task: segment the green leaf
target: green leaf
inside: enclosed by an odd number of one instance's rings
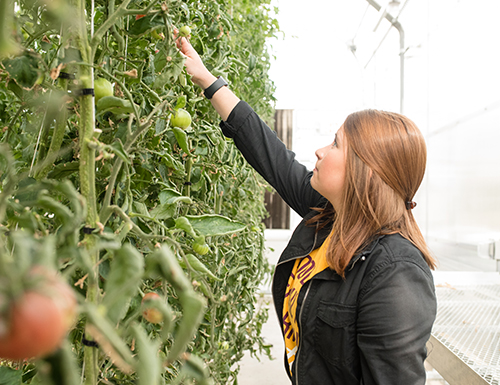
[[[168,57],[172,60],[166,62],[167,63],[161,74],[156,77],[153,84],[153,88],[160,89],[164,87],[167,83],[171,83],[176,81],[183,70],[186,58],[176,51],[175,53]]]
[[[17,84],[26,89],[31,89],[35,84],[37,80],[39,75],[37,67],[37,60],[33,56],[26,55],[13,59],[5,60],[3,63],[7,72],[8,72],[11,78],[15,80]]]
[[[200,19],[201,23],[202,24],[206,23],[205,22],[204,16],[199,10],[195,9],[195,11],[194,11],[197,17]]]
[[[177,207],[176,203],[182,203],[191,204],[193,203],[192,199],[186,196],[183,196],[178,192],[172,189],[165,189],[159,193],[160,205],[151,210],[149,214],[152,217],[156,219],[165,219],[173,217],[176,211]]]
[[[79,161],[72,161],[74,162],[63,163],[56,166],[49,172],[48,177],[52,179],[61,179],[66,178],[70,175],[74,173],[79,171]]]
[[[18,200],[22,205],[24,202],[28,202],[36,200],[39,191],[39,187],[35,186],[37,182],[33,177],[27,177],[19,181],[18,188],[20,192],[17,193],[14,198]]]
[[[160,203],[163,204],[172,204],[180,202],[187,203],[189,204],[192,203],[192,199],[188,197],[184,196],[183,196],[178,192],[176,190],[170,189],[166,189],[162,191],[161,191],[159,195]]]
[[[105,352],[110,355],[117,366],[123,371],[129,371],[133,370],[135,363],[134,359],[128,346],[120,336],[117,331],[114,325],[110,323],[110,321],[100,313],[96,305],[86,302],[83,307],[83,311],[86,315],[89,321],[99,332],[101,338],[106,340],[107,344],[114,350]]]
[[[153,15],[145,16],[135,21],[129,29],[128,34],[132,36],[141,36],[145,34],[156,27],[163,26],[164,24],[163,20],[159,14],[155,14]]]
[[[186,133],[183,129],[176,127],[172,127],[176,140],[180,147],[186,154],[190,153],[189,147],[189,143],[188,138]]]
[[[15,94],[19,99],[23,100],[25,96],[26,92],[14,81],[9,81],[8,84],[7,88]]]
[[[162,204],[171,203],[170,200],[171,199],[179,197],[182,195],[181,193],[173,189],[165,189],[161,191],[159,195],[160,203]]]
[[[156,121],[155,128],[155,135],[161,135],[167,128],[165,119],[159,119]]]
[[[170,218],[175,215],[176,209],[176,205],[167,204],[165,205],[159,205],[150,211],[150,216],[155,219],[161,220]]]
[[[9,367],[1,366],[0,369],[0,384],[3,385],[21,385],[22,383],[22,370],[16,370]]]
[[[177,98],[176,105],[174,108],[176,110],[182,108],[183,108],[187,105],[186,104],[187,99],[185,95],[181,95]]]
[[[186,217],[180,217],[176,219],[175,220],[175,227],[184,231],[188,234],[194,237],[196,236],[196,235],[190,222]]]
[[[158,385],[161,381],[161,363],[158,354],[157,355],[160,345],[157,341],[151,341],[145,332],[138,324],[132,326],[138,352],[139,364],[137,368],[138,380],[138,385]]]
[[[128,155],[123,146],[123,142],[119,139],[115,139],[115,141],[108,148],[119,157],[127,164],[131,164],[131,162]]]
[[[142,256],[136,249],[126,243],[121,249],[115,251],[113,260],[111,263],[111,269],[106,281],[105,288],[105,295],[103,301],[108,310],[107,315],[114,323],[123,318],[128,308],[132,297],[137,293],[144,269],[144,260]]]
[[[43,383],[52,383],[55,385],[80,385],[80,372],[71,344],[68,340],[64,340],[61,347],[50,355],[43,358],[44,363],[48,369],[50,365],[50,370],[46,370],[39,373]],[[1,381],[0,379],[0,384],[4,384]],[[27,381],[24,377],[23,380]]]
[[[134,112],[132,104],[129,100],[120,98],[113,96],[105,96],[100,98],[96,105],[97,112],[103,112],[108,111],[114,114],[125,114]]]
[[[142,202],[140,202],[134,201],[133,206],[136,213],[147,216],[149,216],[149,213],[146,205]]]
[[[170,199],[168,202],[169,204],[180,203],[184,203],[189,204],[193,203],[192,199],[189,197],[185,196],[181,196],[179,197]]]
[[[191,267],[198,273],[202,276],[208,276],[213,279],[217,281],[222,281],[222,279],[214,275],[206,266],[206,265],[201,262],[197,257],[192,254],[186,254],[186,257]]]
[[[246,227],[246,225],[242,223],[234,221],[226,217],[214,214],[206,214],[204,215],[195,216],[187,215],[186,217],[189,221],[194,229],[200,234],[206,236],[212,236],[232,234],[244,230]]]
[[[173,169],[178,173],[185,173],[184,168],[181,162],[180,162],[176,159],[174,159],[172,155],[171,155],[166,152],[161,153],[160,155],[165,163],[166,166]]]

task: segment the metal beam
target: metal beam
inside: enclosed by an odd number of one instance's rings
[[[405,48],[405,35],[404,30],[402,26],[397,17],[395,18],[387,12],[384,17],[390,22],[392,26],[398,30],[400,39],[400,50],[399,54],[400,58],[400,113],[403,114],[404,112],[404,92],[405,64],[405,58],[404,56],[406,51]],[[367,2],[377,10],[378,13],[381,9],[381,6],[374,0],[367,0]],[[385,38],[386,34],[381,42],[370,58],[365,66],[365,69],[371,59],[375,54]],[[401,11],[405,6],[408,1],[407,0],[402,7]]]
[[[440,341],[432,335],[427,344],[427,349],[429,353],[426,361],[451,385],[491,385],[487,381],[476,372],[472,368],[449,349]]]

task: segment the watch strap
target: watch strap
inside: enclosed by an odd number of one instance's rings
[[[204,90],[204,94],[207,99],[211,99],[216,92],[221,88],[225,86],[228,86],[228,82],[221,76],[218,76],[216,80],[206,89]]]

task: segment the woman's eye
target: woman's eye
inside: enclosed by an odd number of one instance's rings
[[[332,143],[332,147],[337,147],[337,141],[336,140]]]

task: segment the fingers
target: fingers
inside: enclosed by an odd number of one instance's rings
[[[178,47],[183,54],[191,58],[191,59],[195,59],[199,57],[197,53],[190,43],[185,37],[181,37],[176,40],[177,44]]]
[[[174,40],[176,43],[177,48],[184,54],[188,56],[191,56],[187,53],[190,51],[194,51],[194,50],[188,40],[184,37],[179,37],[179,31],[178,29],[174,27],[173,34]]]
[[[175,26],[173,29],[173,37],[176,44],[177,48],[181,49],[180,44],[179,38],[178,33],[179,35],[179,31]]]

